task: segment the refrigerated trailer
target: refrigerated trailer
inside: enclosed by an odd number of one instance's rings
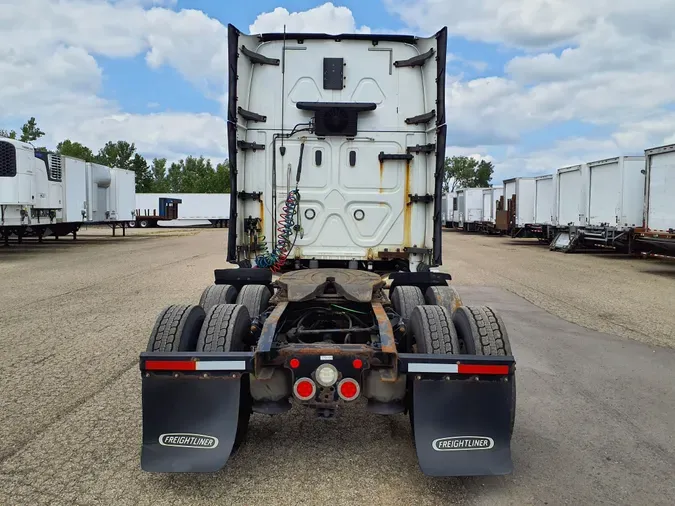
[[[675,207],[673,203],[675,199],[675,144],[645,149],[645,163],[643,169],[645,173],[645,188],[643,206],[643,221],[642,226],[634,228],[634,238],[640,250],[675,256]]]
[[[427,38],[398,34],[351,34],[281,33],[247,35],[228,25],[228,130],[232,191],[227,258],[230,268],[216,269],[198,304],[170,305],[159,314],[139,363],[143,410],[141,466],[146,472],[217,472],[245,440],[250,416],[286,414],[293,406],[315,413],[318,423],[339,417],[346,405],[356,402],[374,415],[398,417],[409,414],[419,467],[431,476],[501,475],[512,472],[510,445],[515,417],[515,363],[505,326],[496,311],[486,306],[464,306],[440,266],[442,262],[442,194],[446,128],[445,95],[447,28]],[[409,451],[392,441],[390,458]]]

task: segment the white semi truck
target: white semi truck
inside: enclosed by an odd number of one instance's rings
[[[503,320],[488,306],[463,306],[442,267],[442,193],[446,136],[445,90],[447,29],[428,37],[393,34],[276,33],[247,35],[229,25],[228,138],[232,179],[226,268],[214,269],[214,283],[206,287],[198,303],[169,305],[158,316],[140,360],[143,429],[141,467],[148,472],[212,472],[222,468],[245,439],[251,413],[282,414],[294,405],[312,411],[320,421],[338,416],[346,405],[364,398],[364,409],[386,416],[410,415],[418,462],[424,474],[435,476],[508,474],[512,469],[510,446],[515,414],[515,362]]]

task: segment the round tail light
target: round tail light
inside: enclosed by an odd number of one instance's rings
[[[357,398],[360,393],[360,388],[359,383],[355,380],[351,378],[344,378],[338,385],[338,394],[343,400],[347,401],[351,401]]]
[[[294,395],[299,399],[305,401],[313,398],[316,394],[316,385],[311,379],[307,378],[299,378],[295,383],[293,387]]]

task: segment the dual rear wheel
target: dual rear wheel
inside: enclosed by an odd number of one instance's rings
[[[430,287],[424,295],[419,288],[412,286],[400,286],[395,288],[391,298],[395,311],[400,314],[408,326],[407,352],[426,354],[439,354],[495,356],[511,356],[512,351],[507,331],[502,319],[496,311],[487,306],[465,306],[454,288],[449,286]],[[512,408],[510,415],[510,432],[512,435],[515,419],[516,386],[515,377],[511,383]],[[413,409],[409,409],[411,423],[414,427]]]
[[[267,286],[257,285],[246,285],[238,292],[232,285],[211,285],[203,291],[199,305],[172,305],[165,308],[157,318],[148,343],[147,351],[162,352],[194,351],[201,352],[221,352],[246,351],[248,347],[247,342],[252,318],[264,311],[268,307],[271,294]],[[234,452],[240,446],[246,436],[251,410],[250,384],[248,375],[244,374],[241,379],[240,404],[238,424],[234,447]]]

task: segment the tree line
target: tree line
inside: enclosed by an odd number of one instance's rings
[[[189,156],[167,166],[167,158],[155,158],[149,163],[143,156],[136,152],[135,144],[123,140],[109,141],[95,154],[90,148],[70,139],[65,139],[57,144],[55,153],[74,157],[87,161],[134,171],[136,175],[136,193],[230,193],[230,173],[228,161],[218,163],[214,166],[209,158]],[[490,187],[494,166],[491,162],[484,160],[478,161],[470,157],[462,156],[453,156],[445,158],[444,192],[453,191],[459,188],[482,187]],[[34,142],[46,134],[37,125],[35,118],[31,117],[21,128],[19,138],[23,142]],[[0,137],[17,138],[17,131],[0,130]],[[36,147],[40,151],[51,152],[44,147]]]
[[[214,165],[210,159],[190,156],[168,165],[166,158],[155,158],[149,162],[137,152],[135,144],[123,140],[109,141],[96,153],[88,147],[70,139],[65,139],[57,144],[55,152],[41,146],[35,150],[69,156],[86,161],[133,171],[136,175],[136,193],[230,193],[230,174],[228,160]],[[46,134],[37,125],[35,118],[31,117],[21,128],[20,134],[13,130],[9,131],[0,129],[0,137],[6,137],[26,142],[33,143]]]

